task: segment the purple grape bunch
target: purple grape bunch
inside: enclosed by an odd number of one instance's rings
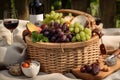
[[[50,22],[50,24],[48,25],[44,24],[41,26],[42,30],[42,32],[41,32],[44,36],[48,37],[50,42],[54,42],[58,43],[63,42],[71,42],[72,38],[72,34],[69,30],[69,28],[66,23],[61,24],[63,23],[54,22]]]

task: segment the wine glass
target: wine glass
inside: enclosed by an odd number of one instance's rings
[[[13,42],[13,30],[16,29],[17,25],[18,27],[19,21],[17,18],[17,11],[15,10],[7,10],[5,11],[4,12],[4,16],[3,23],[5,27],[9,30],[10,30],[11,34],[11,45]]]

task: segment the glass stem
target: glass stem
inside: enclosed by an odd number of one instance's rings
[[[10,30],[11,34],[11,45],[13,43],[13,39],[14,35],[13,34],[13,30]]]

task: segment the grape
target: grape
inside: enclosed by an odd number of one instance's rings
[[[62,24],[66,22],[65,21],[62,17],[60,20],[61,25]]]
[[[85,33],[86,32],[82,31],[78,34],[80,34],[80,37],[85,37]]]
[[[60,37],[64,35],[64,32],[58,32],[58,36]]]
[[[85,73],[86,71],[85,67],[83,65],[80,69],[80,72]]]
[[[60,23],[64,23],[66,21],[62,18],[63,16],[63,14],[62,13],[58,13],[54,11],[51,11],[50,14],[46,14],[44,19],[43,22],[43,23],[48,24],[52,21],[54,21]]]
[[[63,16],[63,14],[61,13],[59,13],[59,18],[62,18]]]
[[[62,30],[65,31],[67,30],[67,26],[65,22],[62,26]]]
[[[99,64],[94,63],[90,66],[92,66],[92,71],[91,71],[93,75],[97,75],[99,73],[100,69],[100,68]]]
[[[79,27],[75,27],[75,33],[79,33]]]
[[[67,37],[65,41],[67,42],[70,42],[70,39],[68,38]]]
[[[74,25],[74,27],[78,27],[80,24],[77,22],[75,22]]]
[[[62,24],[59,24],[58,27],[62,29]]]
[[[43,23],[40,27],[42,28],[42,30],[49,28],[48,27],[48,25],[44,24]]]
[[[55,36],[52,36],[50,40],[52,41],[50,42],[55,42],[56,38]]]
[[[51,16],[48,14],[46,14],[45,17],[48,18]]]
[[[54,21],[53,20],[50,22],[50,26],[54,26]]]
[[[56,31],[58,33],[63,31],[59,28],[57,28]]]
[[[92,66],[88,65],[84,65],[84,67],[87,73],[93,72],[92,71]]]
[[[81,31],[85,28],[81,25],[78,26],[80,31]]]
[[[52,11],[49,13],[55,15],[55,11]]]
[[[55,20],[56,20],[58,16],[55,14],[50,14],[50,18],[48,19]]]
[[[60,20],[56,19],[58,20],[55,20],[55,22],[60,23]]]
[[[59,13],[57,13],[53,16],[55,17],[51,17],[55,20],[57,20],[59,16]]]
[[[43,35],[44,33],[44,36],[48,36],[49,35],[49,31],[44,31]]]
[[[91,29],[87,28],[85,28],[84,31],[86,34],[91,35],[92,32]]]
[[[72,42],[76,42],[76,37],[74,36],[73,35]]]
[[[67,39],[68,37],[71,41],[72,38],[72,35],[71,34],[67,34]]]
[[[79,34],[76,34],[76,38],[79,42],[80,40],[81,39]]]
[[[55,29],[51,29],[50,32],[53,34],[55,34],[56,30]]]
[[[49,23],[49,19],[47,18],[46,17],[43,21],[44,24],[48,24]]]
[[[87,40],[91,39],[91,36],[87,34],[85,35],[86,39]]]
[[[59,23],[58,22],[54,22],[54,27],[57,28],[58,28]]]
[[[57,42],[61,42],[61,38],[58,38],[54,41]]]
[[[68,16],[72,16],[72,13],[69,13]]]
[[[66,39],[67,38],[66,35],[64,35],[61,37],[61,41],[64,42]]]
[[[72,32],[74,32],[74,28],[73,27],[69,27],[69,31]]]
[[[72,24],[68,27],[70,28],[74,28],[74,25]]]
[[[86,37],[84,35],[82,38],[81,36],[81,41],[86,41]]]

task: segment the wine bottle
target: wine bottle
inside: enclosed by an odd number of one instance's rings
[[[38,21],[43,21],[44,8],[43,3],[42,3],[38,0],[32,0],[32,2],[30,2],[29,7],[29,11],[30,17],[29,15],[30,22],[34,23]]]

